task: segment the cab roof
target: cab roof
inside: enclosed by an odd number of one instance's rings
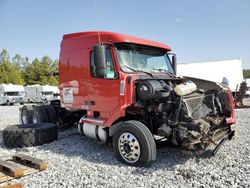
[[[168,51],[171,51],[171,47],[170,47],[167,45],[157,42],[140,38],[132,36],[122,34],[113,32],[101,31],[90,31],[86,32],[80,32],[76,33],[66,34],[63,36],[63,40],[67,40],[72,39],[83,37],[92,36],[92,37],[96,35],[97,39],[98,37],[98,33],[100,36],[101,42],[123,43],[131,43],[144,45],[149,46],[156,47],[164,49]],[[102,38],[105,38],[105,41],[102,41]],[[107,40],[108,38],[108,42]]]

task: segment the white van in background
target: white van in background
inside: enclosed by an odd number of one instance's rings
[[[58,87],[54,86],[46,85],[42,86],[42,85],[37,84],[35,85],[31,85],[25,86],[25,102],[35,102],[40,103],[40,102],[44,103],[48,103],[49,101],[59,99],[59,91]]]
[[[24,102],[24,87],[22,85],[4,84],[0,84],[0,105],[6,104],[7,105],[12,105],[16,103],[20,103],[22,105]]]

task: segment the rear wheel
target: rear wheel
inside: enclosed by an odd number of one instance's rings
[[[54,107],[50,105],[45,105],[47,106],[44,106],[48,116],[48,121],[49,123],[53,123],[56,124],[57,122],[57,115],[56,111]]]
[[[24,105],[24,106],[20,108],[20,119],[22,124],[25,124],[32,123],[32,119],[33,111],[34,110],[32,105]]]
[[[35,123],[40,123],[45,122],[57,124],[57,115],[56,111],[54,107],[50,105],[43,105],[39,106],[31,105],[26,105],[20,108],[20,119],[22,124]]]
[[[136,121],[128,121],[123,123],[122,123],[115,133],[113,138],[113,142],[115,157],[121,162],[128,165],[135,166],[147,166],[151,164],[156,158],[156,145],[152,134],[149,130],[143,123]]]
[[[37,123],[48,122],[48,116],[47,112],[45,108],[45,106],[33,106],[34,110],[33,109],[32,119],[32,123]]]

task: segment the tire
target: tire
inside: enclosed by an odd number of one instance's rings
[[[155,141],[152,134],[148,128],[142,123],[137,121],[127,121],[121,124],[119,128],[118,127],[113,137],[113,141],[114,153],[117,160],[125,164],[133,166],[149,166],[156,158],[156,146]]]
[[[49,122],[48,115],[46,110],[46,106],[33,106],[32,117],[32,123],[36,123]]]
[[[58,130],[57,125],[48,123],[40,123],[36,124],[25,124],[27,125],[21,124],[10,126],[8,127],[3,130],[3,142],[6,147],[12,148],[16,148],[36,146],[55,141],[58,137]]]
[[[26,105],[20,108],[20,120],[22,124],[25,124],[32,123],[32,119],[33,111],[32,113],[33,109],[33,106],[29,105]]]
[[[26,105],[21,108],[20,109],[20,116],[21,122],[22,124],[33,123],[52,123],[56,124],[57,122],[57,115],[55,110],[53,106],[47,105],[36,106],[34,105]]]
[[[57,116],[56,111],[54,107],[50,105],[45,105],[47,106],[44,106],[48,116],[48,121],[49,123],[53,123],[56,124],[57,122]]]

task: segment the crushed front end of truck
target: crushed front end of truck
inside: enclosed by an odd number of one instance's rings
[[[127,113],[132,114],[140,113],[144,122],[154,135],[158,135],[184,150],[196,153],[197,154],[203,154],[209,147],[213,145],[213,153],[215,154],[224,141],[229,140],[234,136],[234,131],[235,123],[233,98],[231,92],[227,87],[214,82],[194,78],[186,77],[182,79],[168,80],[139,80],[135,83],[136,93],[136,100],[135,104],[127,109]]]

